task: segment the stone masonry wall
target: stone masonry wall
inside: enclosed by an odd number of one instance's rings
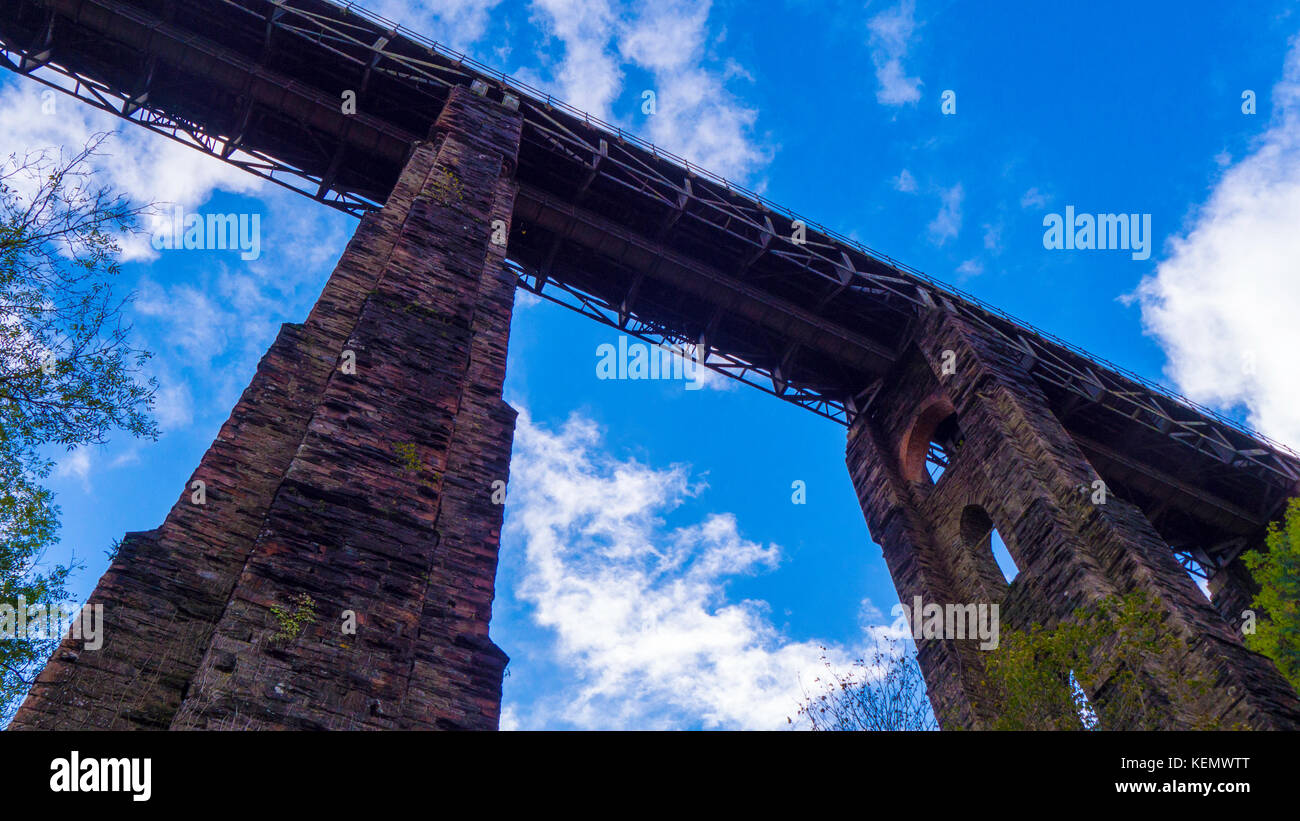
[[[1111,495],[1104,505],[1090,499],[1098,476],[1056,418],[1016,352],[950,314],[936,312],[921,321],[907,350],[869,409],[856,420],[849,433],[847,462],[874,540],[881,545],[901,600],[910,605],[915,594],[932,603],[999,603],[1003,629],[1058,624],[1079,606],[1142,589],[1158,597],[1172,627],[1188,646],[1178,658],[1150,659],[1148,673],[1157,683],[1198,677],[1212,685],[1186,712],[1169,716],[1170,727],[1187,727],[1210,721],[1256,728],[1300,728],[1300,703],[1269,660],[1247,650],[1229,625],[1200,593],[1138,508]],[[981,727],[995,715],[996,706],[981,701],[982,652],[972,640],[920,640],[917,649],[935,713],[946,727]],[[927,407],[956,412],[964,443],[937,484],[907,473],[905,445]],[[987,513],[1020,571],[1009,586],[992,559],[986,542],[974,544],[962,524]],[[1105,718],[1107,686],[1088,695]],[[944,373],[945,351],[956,371]]]
[[[417,145],[384,210],[365,217],[305,323],[285,326],[162,527],[130,535],[89,601],[104,604],[105,643],[97,652],[65,639],[10,725],[13,729],[318,728],[496,728],[505,655],[487,638],[503,507],[493,501],[493,483],[506,481],[515,413],[501,398],[515,279],[503,265],[506,248],[491,242],[492,220],[510,221],[521,119],[496,103],[456,88],[426,143]],[[298,613],[306,596],[316,617],[291,638],[276,613]],[[192,503],[194,481],[205,482],[206,504]],[[345,610],[356,619],[355,635],[341,630]],[[342,367],[344,350],[355,355],[355,374]]]

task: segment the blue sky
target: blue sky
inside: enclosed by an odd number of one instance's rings
[[[1097,2],[1086,6],[933,3],[504,0],[500,2],[371,0],[370,8],[506,71],[1099,355],[1300,446],[1300,393],[1291,354],[1300,344],[1296,279],[1300,242],[1300,20],[1287,3],[1211,4]],[[844,428],[751,389],[714,380],[696,391],[677,381],[598,380],[596,350],[618,335],[556,306],[521,295],[512,330],[506,398],[520,411],[492,635],[512,658],[504,699],[505,727],[783,727],[825,655],[839,665],[869,650],[898,601],[877,547],[871,544],[843,464]],[[138,294],[130,312],[141,342],[156,352],[161,439],[154,444],[118,438],[105,447],[63,455],[52,484],[63,510],[62,541],[52,560],[74,551],[87,565],[73,585],[84,596],[107,564],[103,552],[122,532],[157,527],[282,323],[304,318],[354,226],[355,221],[134,128],[124,128],[101,163],[101,176],[138,199],[174,202],[193,212],[260,214],[262,256],[246,262],[234,251],[160,251],[128,243],[122,286]],[[47,115],[35,82],[0,76],[0,154],[43,145],[78,146],[90,132],[120,126],[65,97]],[[1081,213],[1149,213],[1153,236],[1148,260],[1121,250],[1048,250],[1042,219],[1071,205]],[[807,504],[791,503],[795,481],[806,483]],[[656,113],[641,113],[645,90],[656,92]],[[955,93],[955,114],[940,109],[945,90]],[[1255,113],[1242,112],[1245,90],[1255,93]]]

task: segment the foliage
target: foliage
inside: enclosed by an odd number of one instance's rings
[[[292,601],[294,608],[290,610],[273,605],[269,610],[277,622],[278,628],[272,637],[273,642],[284,643],[296,639],[305,625],[313,623],[317,620],[316,603],[310,595],[305,593],[299,593]]]
[[[418,451],[416,447],[413,443],[397,443],[393,446],[398,458],[398,464],[407,470],[415,471],[419,471],[423,469],[423,465],[419,457]]]
[[[458,203],[464,200],[464,188],[459,178],[451,169],[440,168],[434,170],[430,177],[429,188],[434,199],[442,205],[452,205],[453,196]]]
[[[1157,602],[1140,592],[1121,597],[1111,597],[1077,611],[1071,620],[1049,629],[1037,624],[1026,630],[1003,630],[998,648],[988,653],[982,690],[996,715],[990,728],[1020,730],[1161,729],[1198,712],[1190,707],[1208,689],[1208,683],[1196,677],[1171,677],[1156,684],[1144,663],[1154,657],[1177,657],[1186,645],[1168,626]],[[1105,706],[1090,704],[1085,693],[1105,691]]]
[[[1300,691],[1300,499],[1292,499],[1288,505],[1283,522],[1271,524],[1266,537],[1267,553],[1253,551],[1243,555],[1243,560],[1260,589],[1250,605],[1259,612],[1255,633],[1244,636],[1248,647],[1271,658],[1291,685]]]
[[[1166,617],[1157,601],[1140,592],[1121,597],[1110,597],[1076,611],[1071,619],[1050,629],[1036,623],[1025,630],[1002,629],[998,648],[984,654],[984,674],[980,689],[991,718],[989,729],[1020,730],[1151,729],[1189,726],[1190,717],[1202,714],[1194,705],[1208,690],[1208,683],[1198,677],[1166,676],[1156,682],[1146,663],[1153,657],[1176,657],[1185,651],[1185,644],[1166,623]],[[814,680],[820,689],[814,696],[807,693],[798,714],[816,730],[937,730],[916,656],[892,646],[875,652],[870,663],[860,660],[847,672],[836,671],[823,655],[826,673]],[[1191,723],[1191,729],[1219,729],[1217,722]],[[1103,694],[1103,703],[1091,704],[1086,693]]]
[[[855,661],[848,672],[837,671],[822,653],[825,672],[813,680],[820,690],[816,695],[805,694],[805,700],[798,712],[798,718],[807,720],[812,730],[873,731],[936,730],[938,726],[927,698],[924,681],[915,656],[891,642],[883,647],[876,647],[869,663],[862,659]]]
[[[155,384],[137,379],[149,354],[128,344],[130,327],[122,322],[121,310],[126,301],[115,296],[112,283],[119,272],[118,233],[135,230],[135,219],[143,209],[132,207],[124,197],[92,185],[87,164],[107,135],[98,135],[69,161],[42,151],[0,164],[0,427],[18,454],[47,443],[71,447],[104,443],[110,430],[122,429],[136,436],[154,437],[158,433],[150,415]]]
[[[72,157],[42,150],[0,160],[0,602],[54,605],[69,598],[64,588],[72,564],[43,569],[43,551],[57,542],[59,510],[43,483],[54,465],[45,453],[51,445],[71,449],[105,442],[111,430],[122,429],[138,437],[156,438],[157,430],[150,416],[155,384],[139,377],[149,353],[131,347],[121,313],[125,300],[114,296],[113,281],[119,273],[117,235],[136,230],[136,218],[144,210],[90,181],[89,162],[108,136],[99,133]],[[0,640],[0,723],[6,723],[36,673],[59,639]]]
[[[40,487],[14,458],[12,453],[0,443],[0,602],[15,608],[40,604],[50,607],[70,599],[65,587],[67,578],[77,566],[71,562],[39,572],[46,546],[56,541],[58,508],[51,501],[50,491]],[[0,727],[7,724],[45,661],[58,645],[61,637],[31,637],[16,635],[9,639],[0,634]]]

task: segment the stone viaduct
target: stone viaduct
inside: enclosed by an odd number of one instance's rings
[[[105,646],[93,653],[66,639],[37,681],[12,724],[15,729],[496,729],[506,656],[488,637],[503,509],[493,492],[507,477],[516,412],[501,399],[514,294],[521,287],[647,341],[687,344],[707,366],[847,426],[847,469],[903,602],[999,603],[1006,625],[1058,624],[1082,606],[1112,595],[1146,591],[1186,647],[1146,663],[1153,696],[1190,677],[1211,683],[1204,696],[1167,714],[1169,728],[1215,721],[1257,728],[1300,728],[1300,703],[1270,661],[1244,648],[1236,624],[1252,593],[1239,556],[1257,547],[1300,481],[1300,458],[1278,445],[545,95],[361,10],[322,0],[13,0],[0,21],[5,67],[361,218],[359,226],[308,317],[284,328],[160,527],[129,535],[89,601],[105,605]],[[945,727],[984,727],[998,712],[981,694],[983,663],[977,640],[918,640],[919,657],[934,708]],[[321,617],[292,641],[277,640],[277,623],[306,596]],[[996,528],[1021,572],[1008,585],[989,549]],[[340,633],[334,613],[354,612],[357,634]],[[1109,691],[1104,683],[1088,694],[1104,718]],[[1207,577],[1212,599],[1199,592],[1188,571]],[[937,482],[926,464],[945,466]]]

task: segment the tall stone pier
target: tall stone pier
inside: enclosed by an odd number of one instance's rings
[[[93,652],[69,640],[58,649],[10,725],[15,729],[496,729],[506,656],[487,635],[515,413],[501,398],[516,277],[503,266],[522,118],[499,103],[455,87],[426,142],[416,144],[386,207],[364,218],[305,323],[285,326],[163,524],[153,531],[129,534],[88,602],[104,605],[104,645]]]
[[[1079,608],[1109,597],[1144,590],[1159,606],[1172,633],[1185,641],[1185,651],[1147,660],[1146,675],[1154,698],[1168,700],[1168,728],[1186,728],[1213,724],[1264,729],[1300,729],[1300,702],[1270,660],[1250,651],[1193,582],[1139,508],[1114,495],[1097,497],[1102,480],[1057,418],[1029,373],[1021,352],[938,309],[919,322],[867,412],[859,415],[848,433],[847,463],[873,538],[880,545],[902,602],[910,606],[919,595],[925,604],[999,604],[1003,629],[1058,625]],[[983,697],[984,657],[978,639],[918,639],[919,658],[935,713],[944,727],[987,727],[998,708]],[[996,528],[1020,572],[1009,584],[991,554],[991,534]],[[1179,682],[1201,681],[1209,688],[1193,702],[1168,697]],[[926,472],[927,452],[936,446],[949,463],[936,482]],[[1112,689],[1104,682],[1088,695],[1103,717]],[[1093,651],[1102,659],[1108,648],[1103,643]]]

